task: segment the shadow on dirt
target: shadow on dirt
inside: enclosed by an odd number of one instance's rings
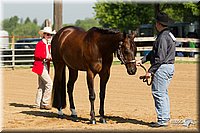
[[[65,115],[65,114],[60,118],[57,113],[55,113],[50,110],[46,111],[48,110],[44,110],[36,109],[38,110],[27,111],[23,111],[19,112],[21,113],[29,115],[37,116],[41,117],[54,118],[64,119],[71,120],[75,122],[89,123],[87,122],[89,122],[89,118],[85,118],[81,117],[73,118],[69,115]],[[117,123],[129,123],[143,125],[147,125],[147,127],[150,123],[149,122],[145,122],[141,120],[140,121],[136,119],[125,118],[118,116],[105,116],[105,117],[107,121],[111,120],[116,122]],[[9,103],[10,106],[19,107],[24,107],[26,108],[37,109],[33,106],[35,105],[30,105],[15,103]],[[100,116],[96,116],[96,119],[99,119]],[[97,121],[98,123],[98,120]]]
[[[143,125],[149,125],[150,123],[149,122],[145,122],[141,120],[140,121],[136,119],[125,118],[118,116],[105,116],[107,120],[117,121],[115,122],[118,123],[129,123]]]
[[[65,115],[65,114],[61,117],[57,115],[59,114],[52,112],[48,111],[44,110],[46,111],[40,110],[38,111],[23,111],[19,112],[27,115],[31,115],[39,117],[53,118],[69,120],[76,122],[89,123],[89,119],[87,118],[80,117],[74,118],[69,115]]]
[[[31,108],[35,108],[34,105],[29,105],[16,103],[9,103],[10,106],[19,107],[24,107]]]

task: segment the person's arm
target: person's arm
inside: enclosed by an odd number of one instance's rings
[[[163,37],[159,39],[157,43],[158,43],[158,47],[156,52],[155,50],[156,54],[155,52],[155,63],[152,64],[148,71],[149,73],[154,74],[161,65],[165,59],[167,55],[167,42],[166,37]]]
[[[148,61],[150,61],[153,55],[153,50],[151,51],[141,59],[142,63],[143,64]]]
[[[136,61],[136,65],[139,66],[140,64],[144,64],[145,62],[150,61],[151,57],[152,57],[153,51],[151,51],[141,59],[137,60]]]

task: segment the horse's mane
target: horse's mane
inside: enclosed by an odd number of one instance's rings
[[[93,30],[104,34],[116,34],[120,32],[118,29],[104,28],[94,27],[89,30]]]

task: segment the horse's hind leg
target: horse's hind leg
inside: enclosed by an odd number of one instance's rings
[[[69,71],[69,77],[67,85],[67,90],[69,98],[70,107],[71,113],[71,117],[73,118],[77,118],[77,114],[76,113],[74,104],[73,95],[74,84],[77,79],[78,75],[78,70],[75,70],[68,67]]]

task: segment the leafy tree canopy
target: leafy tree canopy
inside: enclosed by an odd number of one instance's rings
[[[86,30],[87,30],[93,27],[100,27],[100,23],[99,25],[98,21],[93,18],[86,18],[83,20],[78,20],[75,22],[75,26],[81,27]]]
[[[137,28],[140,24],[146,24],[154,22],[155,10],[155,4],[159,4],[157,3],[137,3],[133,1],[123,0],[112,1],[110,0],[100,0],[96,3],[95,4],[94,9],[96,13],[96,18],[103,27],[117,28],[123,30],[129,30],[127,29],[133,30]],[[200,7],[199,3],[186,2],[184,3],[159,3],[160,11],[166,12],[172,18],[177,22],[192,22],[197,21],[200,16],[199,15],[199,11]]]
[[[19,24],[13,31],[13,35],[20,36],[39,36],[38,32],[40,29],[40,27],[36,25],[36,24],[32,22],[30,22],[23,24]]]
[[[3,29],[7,31],[9,31],[7,32],[11,34],[12,32],[19,23],[18,24],[19,18],[17,16],[13,16],[15,17],[12,17],[8,19],[3,20],[2,25]]]
[[[165,12],[172,18],[176,21],[179,22],[191,22],[191,23],[198,20],[200,16],[199,12],[200,6],[200,4],[199,3],[195,3],[188,2],[184,3],[180,3],[176,4],[177,3],[171,4],[160,4],[160,10]]]
[[[102,27],[99,23],[98,21],[93,18],[86,18],[83,20],[79,20],[81,19],[76,20],[75,24],[63,24],[63,27],[68,26],[77,26],[82,28],[86,30],[86,31],[91,28],[94,27]]]
[[[34,20],[32,23],[29,17],[26,18],[24,22],[23,23],[23,19],[19,19],[17,16],[13,16],[15,17],[12,17],[8,19],[3,20],[2,22],[2,26],[4,30],[8,31],[9,35],[22,36],[39,36],[38,33],[39,29],[40,31],[40,26],[37,25],[37,19],[34,19]]]
[[[96,13],[96,18],[103,27],[118,28],[122,30],[126,30],[130,29],[130,27],[134,29],[140,25],[140,24],[147,23],[151,23],[153,19],[154,15],[154,8],[153,4],[142,4],[136,3],[132,1],[128,2],[117,1],[111,2],[107,2],[106,0],[104,1],[103,1],[95,3],[95,5],[94,9]]]

